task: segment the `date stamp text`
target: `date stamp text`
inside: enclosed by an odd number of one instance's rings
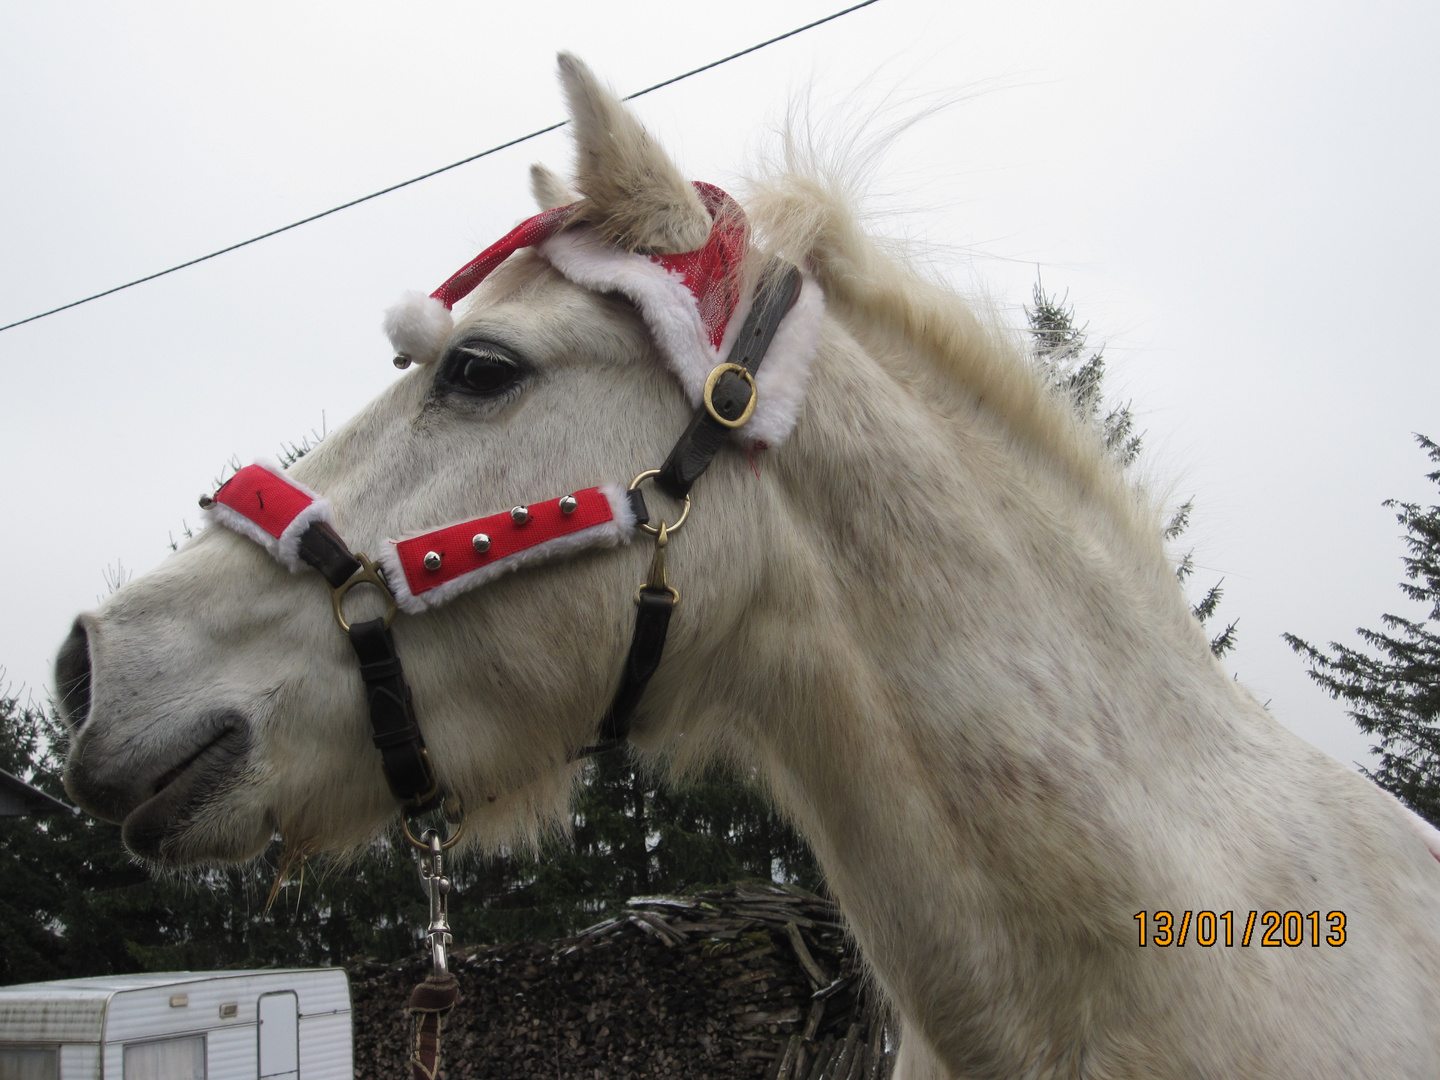
[[[1323,915],[1317,911],[1250,911],[1242,922],[1240,912],[1207,910],[1175,912],[1160,910],[1153,912],[1136,912],[1139,946],[1180,947],[1192,944],[1207,948],[1219,945],[1226,947],[1249,947],[1253,944],[1262,947],[1340,947],[1346,943],[1346,914],[1336,909]]]

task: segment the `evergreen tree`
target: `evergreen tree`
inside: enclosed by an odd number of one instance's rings
[[[1080,421],[1097,432],[1106,449],[1124,471],[1140,457],[1144,436],[1135,432],[1130,402],[1107,407],[1104,391],[1105,360],[1103,346],[1087,355],[1088,325],[1076,325],[1073,308],[1062,298],[1047,294],[1038,280],[1032,291],[1032,306],[1026,308],[1032,360],[1047,384],[1066,397]],[[1191,612],[1203,628],[1215,613],[1223,596],[1223,579],[1210,587]],[[1187,501],[1174,511],[1163,533],[1167,542],[1177,539],[1188,526],[1194,500]],[[1209,639],[1211,651],[1218,659],[1235,648],[1237,619]],[[1184,584],[1194,572],[1193,551],[1188,551],[1176,564],[1177,579]]]
[[[1396,509],[1396,519],[1406,530],[1405,543],[1409,554],[1402,559],[1406,579],[1399,586],[1404,596],[1427,607],[1421,619],[1383,613],[1379,630],[1356,628],[1363,647],[1359,649],[1333,642],[1321,650],[1289,632],[1282,637],[1308,664],[1308,675],[1333,698],[1348,703],[1347,712],[1364,734],[1377,736],[1378,770],[1361,770],[1431,822],[1440,825],[1440,632],[1440,505],[1425,506],[1388,499],[1383,505]],[[1415,438],[1434,464],[1440,465],[1440,446],[1421,434]],[[1426,474],[1428,479],[1440,486],[1439,469]]]
[[[1032,294],[1033,307],[1025,308],[1029,325],[1032,359],[1047,383],[1065,395],[1081,422],[1097,429],[1107,450],[1124,470],[1136,461],[1142,449],[1143,436],[1133,433],[1134,421],[1129,402],[1111,408],[1101,415],[1105,403],[1103,388],[1105,361],[1102,348],[1085,355],[1088,339],[1088,325],[1075,325],[1073,308],[1067,305],[1065,297],[1056,298],[1045,293],[1042,282],[1037,281]]]

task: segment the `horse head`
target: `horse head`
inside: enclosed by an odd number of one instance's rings
[[[651,137],[578,60],[562,56],[560,73],[574,122],[580,195],[539,165],[531,173],[542,213],[522,238],[492,249],[480,274],[473,265],[445,285],[454,295],[489,274],[470,306],[454,321],[445,302],[416,294],[387,314],[386,328],[411,371],[285,474],[286,480],[323,496],[328,518],[352,548],[377,554],[396,538],[604,484],[619,485],[661,462],[689,418],[708,372],[739,331],[754,270],[739,209],[715,188],[687,183]],[[63,711],[73,737],[65,780],[76,801],[99,816],[121,822],[131,850],[160,862],[249,858],[278,833],[316,848],[342,847],[367,835],[396,808],[373,747],[355,655],[335,625],[321,576],[291,560],[288,569],[247,537],[213,524],[159,567],[78,619],[56,662]],[[627,652],[636,586],[652,553],[623,547],[580,551],[457,597],[468,579],[416,598],[397,562],[388,569],[406,610],[392,628],[430,757],[443,790],[459,799],[489,844],[531,836],[566,805],[576,749],[591,743]],[[770,399],[736,437],[748,448],[785,439],[820,310],[812,286],[803,303],[789,313],[759,390]],[[719,646],[748,586],[725,566],[741,557],[712,538],[690,549],[706,561],[685,590],[692,610],[725,592],[701,627],[677,623],[672,654]],[[738,454],[711,478],[717,495],[752,467]],[[616,527],[601,540],[627,540],[626,507],[610,488]],[[345,603],[357,621],[374,601],[357,590]],[[651,491],[649,506],[674,521],[679,507]]]

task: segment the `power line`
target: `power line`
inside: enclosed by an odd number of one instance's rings
[[[266,232],[170,267],[0,327],[1,332],[44,318],[204,262],[275,236],[428,179],[548,133],[566,125],[568,120],[549,125],[457,161]],[[621,100],[630,101],[807,31],[877,2],[877,0],[864,1],[626,96]]]

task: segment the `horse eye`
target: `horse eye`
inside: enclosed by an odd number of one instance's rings
[[[446,366],[445,379],[455,389],[465,393],[483,396],[492,396],[512,386],[520,378],[521,368],[516,361],[494,346],[463,346],[455,350]]]

